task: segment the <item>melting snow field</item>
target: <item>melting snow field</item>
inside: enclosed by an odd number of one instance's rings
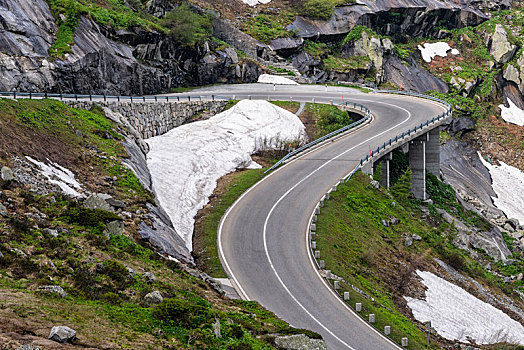
[[[518,220],[520,224],[524,225],[524,202],[524,196],[520,195],[524,192],[524,173],[518,169],[501,162],[499,166],[490,164],[485,160],[479,152],[479,156],[483,164],[488,168],[493,182],[492,186],[497,196],[492,199],[496,207],[502,210],[508,218],[514,218]]]
[[[290,79],[280,76],[271,75],[267,74],[261,74],[258,79],[258,83],[264,83],[282,85],[299,85],[298,83]]]
[[[522,110],[516,105],[513,102],[509,97],[508,99],[509,107],[505,107],[503,104],[498,106],[501,110],[501,115],[503,119],[507,122],[515,124],[520,126],[524,126],[524,110]]]
[[[431,321],[432,326],[443,338],[469,343],[468,338],[472,340],[477,344],[491,344],[504,341],[517,344],[524,345],[524,327],[501,311],[470,294],[463,289],[429,272],[416,271],[422,279],[422,283],[427,287],[425,301],[407,297],[405,298],[415,318],[422,323]]]
[[[437,56],[446,57],[449,50],[451,50],[451,54],[455,55],[459,55],[459,51],[456,49],[451,49],[448,43],[444,42],[439,42],[435,43],[426,43],[422,46],[418,44],[418,49],[420,50],[422,57],[424,61],[430,63],[433,58]]]
[[[200,209],[204,207],[213,191],[219,178],[239,168],[253,167],[261,167],[251,160],[251,154],[263,149],[276,147],[283,141],[292,141],[305,138],[305,127],[296,115],[265,101],[243,100],[228,110],[214,116],[207,120],[186,124],[174,129],[163,135],[146,140],[151,149],[146,158],[153,182],[153,188],[161,204],[170,217],[177,233],[183,238],[188,249],[192,251],[192,240],[194,217]]]
[[[250,6],[255,6],[259,4],[266,4],[270,2],[272,0],[242,0],[242,2],[249,5]]]
[[[80,190],[82,189],[81,185],[76,180],[74,174],[70,170],[50,161],[49,164],[47,164],[40,162],[28,156],[25,156],[28,160],[39,167],[40,167],[42,173],[49,181],[51,183],[59,186],[64,193],[73,197],[81,196],[81,194],[74,189]]]

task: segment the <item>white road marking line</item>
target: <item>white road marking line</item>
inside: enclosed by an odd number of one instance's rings
[[[317,323],[335,338],[350,349],[354,349],[338,337],[310,313],[292,294],[284,283],[276,270],[270,257],[267,247],[267,224],[272,213],[276,207],[287,195],[304,181],[330,163],[356,148],[407,122],[411,117],[411,113],[403,107],[380,101],[366,100],[360,99],[360,101],[370,102],[388,105],[397,108],[404,110],[408,114],[408,118],[396,125],[358,144],[334,157],[316,169],[297,183],[282,196],[273,206],[267,216],[264,225],[263,237],[266,256],[275,275],[286,291],[297,304]],[[226,212],[220,223],[218,233],[218,242],[220,255],[225,265],[227,271],[235,282],[238,287],[243,298],[249,300],[249,297],[232,271],[223,251],[222,242],[222,231],[224,223],[230,213],[233,209],[242,199],[246,195],[257,186],[264,181],[293,162],[291,162],[283,166],[264,178],[241,195],[235,202]],[[360,317],[356,317],[362,322],[374,331],[382,336],[376,329],[365,323]],[[350,310],[348,306],[343,304]],[[340,300],[337,295],[337,299]]]

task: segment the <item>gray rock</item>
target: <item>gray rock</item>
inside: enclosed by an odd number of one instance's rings
[[[124,202],[120,200],[117,200],[111,197],[111,198],[106,199],[106,202],[110,205],[116,208],[125,208],[125,206],[126,206]]]
[[[136,274],[135,270],[131,268],[126,266],[126,268],[128,272],[130,278],[134,278],[135,274]]]
[[[10,181],[15,179],[13,172],[10,167],[3,166],[1,169],[1,177],[3,181]]]
[[[399,219],[395,217],[391,217],[389,218],[392,225],[396,225],[400,223],[400,219]]]
[[[0,216],[4,217],[8,217],[9,215],[7,208],[1,203],[0,204]]]
[[[61,343],[72,343],[76,338],[76,331],[66,326],[54,326],[51,330],[51,331],[48,338],[51,340]]]
[[[476,125],[475,121],[469,118],[453,118],[452,122],[450,127],[453,134],[462,133],[462,134],[471,131],[475,130]]]
[[[503,64],[511,60],[516,51],[517,47],[509,42],[507,38],[507,34],[506,30],[502,24],[496,24],[495,31],[491,38],[491,42],[490,53],[498,63]]]
[[[274,339],[274,343],[277,349],[290,350],[327,350],[327,346],[324,340],[318,339],[312,339],[302,334],[297,334],[299,335],[278,336]]]
[[[384,80],[392,83],[398,86],[402,86],[404,90],[423,93],[429,90],[434,90],[440,92],[446,93],[449,89],[446,83],[440,79],[435,77],[419,65],[417,61],[413,57],[409,56],[407,64],[404,64],[397,56],[388,56],[384,63]]]
[[[124,227],[123,222],[119,220],[114,220],[116,221],[112,221],[106,224],[108,233],[111,235],[122,235],[124,232]]]
[[[509,218],[507,222],[514,230],[518,230],[520,226],[519,222],[518,220],[514,218]]]
[[[517,85],[521,85],[521,81],[518,70],[513,66],[514,65],[509,64],[503,74],[504,79],[513,82]]]
[[[213,330],[216,338],[221,338],[221,330],[220,321],[221,320],[217,319],[216,320],[213,324]]]
[[[514,232],[515,231],[513,227],[513,226],[508,223],[506,223],[503,227],[504,230],[510,233]]]
[[[54,294],[60,297],[61,298],[63,298],[67,297],[67,293],[64,291],[62,287],[53,285],[50,285],[46,286],[42,286],[38,288],[38,290],[45,293]]]
[[[44,230],[43,228],[44,233],[53,237],[58,237],[58,231],[54,229],[46,228]]]
[[[220,282],[209,276],[209,275],[205,273],[201,273],[197,276],[199,277],[205,282],[209,284],[214,290],[220,294],[224,294],[225,293]]]
[[[422,239],[422,237],[416,234],[414,234],[410,237],[414,240],[417,241],[421,241]]]
[[[84,207],[92,209],[100,209],[113,212],[114,210],[112,206],[105,200],[113,197],[110,196],[105,194],[92,194],[84,200],[83,205]]]
[[[36,346],[28,344],[24,344],[24,345],[19,346],[21,347],[16,348],[16,350],[40,350],[40,348]]]
[[[406,247],[410,247],[413,243],[413,239],[411,237],[407,237],[406,236],[405,241],[404,243]]]
[[[383,226],[386,227],[387,227],[391,226],[391,222],[388,220],[383,219],[382,222],[381,220]]]
[[[153,291],[153,292],[146,294],[144,298],[143,302],[146,307],[150,307],[155,305],[158,304],[163,301],[163,298],[160,292],[158,291]]]
[[[156,277],[154,273],[152,272],[146,272],[141,276],[143,276],[148,284],[151,284],[155,282],[156,281]]]
[[[380,185],[380,183],[378,181],[374,180],[373,179],[370,183],[371,186],[377,189],[379,189]]]

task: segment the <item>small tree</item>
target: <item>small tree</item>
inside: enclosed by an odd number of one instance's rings
[[[411,182],[412,172],[410,168],[407,168],[399,178],[397,182],[390,187],[390,192],[397,200],[402,201],[406,201],[410,195],[411,187]]]
[[[212,31],[212,21],[209,16],[198,14],[192,11],[188,3],[184,2],[174,10],[167,14],[162,21],[162,25],[170,29],[170,34],[178,41],[184,45],[189,46],[194,46],[210,38]]]

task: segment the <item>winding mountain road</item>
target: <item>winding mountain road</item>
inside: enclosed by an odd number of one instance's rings
[[[370,124],[304,155],[274,171],[240,197],[224,216],[219,228],[218,243],[220,256],[226,272],[236,285],[236,289],[243,298],[257,301],[295,327],[310,329],[322,334],[330,349],[400,349],[395,344],[364,322],[336,296],[319,274],[310,255],[307,233],[310,216],[319,200],[330,187],[354,168],[361,157],[390,138],[446,111],[446,107],[435,102],[412,97],[383,94],[364,94],[349,90],[326,91],[321,88],[277,87],[286,91],[274,91],[266,86],[263,92],[252,86],[236,86],[232,92],[229,87],[222,91],[220,87],[211,88],[212,92],[222,96],[234,96],[238,98],[263,98],[280,99],[292,97],[294,101],[311,101],[314,97],[317,102],[323,103],[348,101],[360,103],[368,107],[375,117]],[[205,93],[199,89],[193,93]]]

